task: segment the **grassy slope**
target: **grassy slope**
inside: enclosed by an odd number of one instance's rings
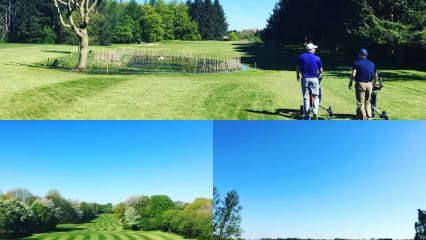
[[[74,46],[44,45],[0,45],[0,69],[2,73],[0,77],[0,119],[299,119],[298,109],[301,101],[300,85],[295,81],[295,73],[289,70],[294,68],[293,63],[299,50],[277,46],[237,44],[220,42],[187,42],[173,41],[145,47],[161,49],[217,57],[242,56],[244,63],[253,66],[255,62],[258,69],[251,68],[248,72],[210,74],[160,73],[133,75],[103,76],[61,71],[33,66],[35,62],[47,62],[47,58],[55,58],[76,50]],[[422,108],[426,91],[426,73],[417,71],[391,70],[385,72],[386,87],[379,95],[379,107],[388,111],[391,119],[426,119],[426,112]],[[354,94],[347,89],[348,67],[343,70],[332,71],[327,74],[323,84],[324,88],[324,105],[332,105],[337,114],[336,119],[349,119],[355,108]],[[328,118],[324,112],[323,117]]]
[[[100,217],[92,222],[83,224],[68,224],[60,225],[56,232],[37,234],[27,238],[24,238],[24,240],[97,240],[182,240],[183,238],[177,235],[155,231],[151,232],[133,231],[128,231],[122,230],[121,225],[110,215],[101,215]]]

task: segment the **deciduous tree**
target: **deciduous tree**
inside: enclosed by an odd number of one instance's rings
[[[157,13],[153,7],[149,4],[144,4],[142,7],[143,11],[143,15],[140,19],[140,25],[142,32],[142,37],[145,42],[153,42],[160,41],[164,39],[164,34],[163,23],[161,15]]]
[[[91,14],[96,8],[101,0],[53,0],[59,16],[61,23],[63,27],[72,29],[77,36],[80,42],[79,47],[79,61],[77,69],[81,71],[85,70],[87,65],[87,58],[89,50],[89,37],[88,28],[91,16]]]
[[[132,207],[131,207],[127,209],[126,210],[124,214],[124,220],[125,228],[133,230],[137,230],[140,229],[140,220],[141,218],[137,213],[136,209]]]

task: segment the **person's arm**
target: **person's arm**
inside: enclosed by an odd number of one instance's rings
[[[298,64],[296,69],[297,77],[297,81],[300,81],[301,77],[300,74],[301,76],[301,72],[300,67]]]
[[[352,90],[354,79],[355,81],[357,70],[354,68],[352,72],[352,73],[349,84],[349,89]]]
[[[373,83],[373,85],[376,85],[379,78],[379,76],[377,72],[376,71]]]
[[[322,80],[323,68],[322,62],[320,57],[318,55],[317,58],[317,62],[316,62],[318,70],[318,77],[320,81]]]
[[[375,74],[373,82],[373,86],[376,85],[379,78],[379,76],[377,72],[376,68],[374,65],[374,70]]]
[[[324,70],[323,69],[323,65],[321,60],[322,59],[318,57],[318,66],[319,72],[317,73],[321,76],[323,74]]]

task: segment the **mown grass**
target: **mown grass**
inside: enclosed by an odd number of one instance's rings
[[[67,224],[59,225],[57,230],[49,233],[35,234],[29,237],[19,239],[23,240],[182,240],[182,237],[174,234],[157,231],[147,232],[122,230],[121,224],[114,219],[111,215],[101,215],[100,217],[89,223],[77,224]]]
[[[242,72],[198,74],[165,72],[144,72],[137,74],[100,75],[48,68],[35,64],[69,55],[77,50],[75,46],[6,44],[0,45],[0,69],[1,73],[0,104],[0,119],[152,119],[156,120],[171,119],[175,120],[190,119],[249,119],[300,119],[299,108],[302,101],[300,87],[295,78],[294,65],[301,48],[294,46],[284,46],[280,45],[218,42],[194,42],[168,41],[157,44],[131,46],[137,48],[154,48],[163,51],[187,51],[194,55],[198,54],[213,57],[241,57],[244,64],[250,66],[249,71]],[[385,88],[379,94],[379,108],[387,111],[391,119],[426,119],[426,112],[423,108],[426,90],[426,71],[385,69],[380,71],[385,79]],[[321,112],[321,119],[353,119],[356,106],[354,93],[347,89],[351,60],[319,51],[325,63],[326,74],[323,83],[324,94],[323,105],[333,107],[336,116],[330,118],[325,111]],[[115,45],[110,48],[122,48],[124,45]]]

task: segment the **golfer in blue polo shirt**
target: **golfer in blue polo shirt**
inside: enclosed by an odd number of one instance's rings
[[[297,69],[297,81],[303,80],[301,81],[302,87],[302,91],[304,102],[305,120],[310,120],[310,90],[314,98],[313,106],[312,107],[314,114],[314,118],[317,119],[318,115],[318,111],[320,102],[319,98],[320,92],[320,83],[319,78],[323,72],[323,68],[321,60],[315,53],[318,46],[312,43],[308,43],[306,47],[307,52],[300,55],[299,57]]]
[[[361,49],[359,52],[359,59],[354,61],[352,74],[349,85],[349,89],[351,90],[353,86],[353,81],[357,82],[355,86],[356,92],[356,97],[358,105],[357,110],[357,114],[360,119],[367,120],[372,120],[372,109],[371,100],[373,89],[373,87],[376,83],[378,76],[375,64],[368,59],[368,51],[365,49]]]

